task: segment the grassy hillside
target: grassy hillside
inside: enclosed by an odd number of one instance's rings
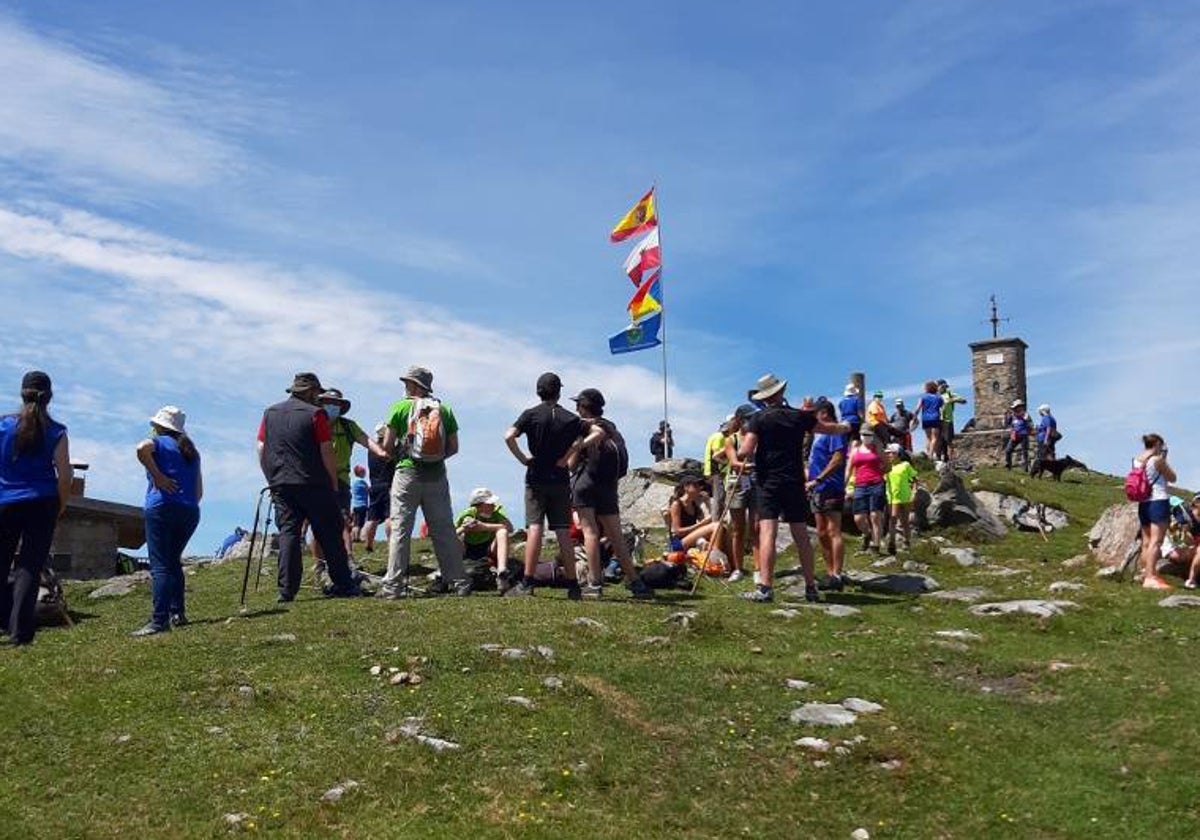
[[[1084,550],[1083,534],[1103,507],[1121,497],[1115,481],[1093,477],[1022,484],[1004,471],[983,471],[979,487],[1024,493],[1069,511],[1074,524],[1048,541],[1022,533],[979,549],[992,565],[964,570],[923,543],[914,555],[944,587],[983,586],[1000,598],[1067,597],[1080,605],[1059,618],[973,617],[961,602],[847,592],[827,599],[862,610],[847,619],[804,610],[790,619],[742,601],[719,583],[705,583],[694,600],[681,591],[650,605],[631,603],[617,590],[605,602],[574,604],[555,592],[516,602],[487,595],[403,603],[324,601],[309,595],[280,610],[266,585],[246,616],[236,610],[241,569],[233,565],[199,569],[189,578],[191,627],[141,641],[126,637],[147,616],[149,593],[89,602],[82,586],[71,590],[78,626],[43,632],[28,649],[0,648],[0,748],[6,779],[0,791],[0,835],[16,837],[204,837],[249,833],[296,837],[846,837],[862,826],[874,837],[1184,837],[1200,833],[1200,759],[1194,722],[1200,714],[1200,683],[1194,663],[1200,613],[1159,608],[1157,594],[1094,579],[1094,567],[1063,569],[1060,562]],[[788,714],[805,701],[838,702],[853,696],[884,706],[841,730],[792,723]],[[411,717],[423,717],[420,731],[461,745],[441,753],[397,731]],[[834,749],[818,754],[793,743],[804,735],[828,739]],[[392,686],[390,667],[420,673],[420,685]],[[1078,580],[1085,589],[1049,597],[1047,586],[1055,580]],[[336,802],[321,802],[325,791],[349,779],[359,783]],[[485,643],[527,650],[518,660],[481,648]],[[965,640],[933,636],[941,630],[970,630],[982,638]],[[698,614],[686,627],[667,618],[685,608]],[[812,683],[806,691],[787,688],[788,678]],[[850,556],[850,567],[866,568],[868,558]]]

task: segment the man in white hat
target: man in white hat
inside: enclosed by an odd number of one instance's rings
[[[1014,451],[1020,448],[1024,471],[1028,471],[1029,465],[1029,438],[1032,426],[1032,421],[1025,407],[1025,403],[1021,398],[1013,401],[1006,415],[1005,424],[1011,433],[1005,447],[1005,468],[1011,470]]]
[[[457,533],[463,544],[465,573],[476,589],[480,588],[480,583],[487,581],[490,589],[490,566],[496,566],[495,582],[501,594],[508,589],[511,583],[508,567],[509,536],[513,530],[513,525],[507,517],[499,497],[485,486],[474,489],[468,498],[468,507],[458,514],[455,523]]]
[[[806,600],[813,602],[819,600],[814,570],[814,552],[808,538],[807,521],[809,510],[804,471],[800,453],[805,435],[814,431],[823,434],[848,435],[851,430],[849,422],[835,423],[821,420],[811,411],[795,409],[785,404],[784,393],[787,383],[771,374],[759,377],[753,399],[764,404],[765,408],[750,417],[738,453],[740,459],[754,458],[759,526],[758,530],[760,569],[756,589],[743,595],[750,601],[767,602],[773,601],[773,579],[776,554],[775,544],[780,520],[789,524],[800,557]]]

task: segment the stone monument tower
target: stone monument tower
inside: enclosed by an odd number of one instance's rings
[[[1004,338],[999,336],[999,325],[1004,319],[999,318],[994,295],[991,300],[992,338],[971,343],[974,402],[974,425],[972,431],[957,435],[955,450],[961,455],[966,455],[978,465],[1003,465],[1003,450],[1008,433],[1003,424],[1005,414],[1016,399],[1027,402],[1025,353],[1029,346],[1019,337]]]

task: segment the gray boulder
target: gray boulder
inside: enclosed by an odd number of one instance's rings
[[[148,571],[138,571],[128,575],[114,577],[104,584],[91,591],[88,595],[89,599],[98,599],[110,597],[118,597],[130,594],[134,591],[138,584],[150,581],[150,575]]]
[[[1002,538],[1007,530],[1004,524],[983,506],[966,486],[961,477],[950,467],[944,463],[938,463],[939,482],[932,494],[927,514],[929,525],[942,527],[963,526],[991,538]]]
[[[1200,596],[1187,594],[1176,594],[1165,597],[1158,602],[1158,606],[1169,608],[1192,607],[1200,607]]]
[[[793,710],[789,717],[793,724],[809,724],[831,726],[845,726],[855,723],[857,716],[855,712],[836,704],[818,703],[808,703]]]
[[[1094,555],[1102,566],[1117,569],[1114,573],[1117,577],[1123,576],[1136,562],[1140,548],[1140,528],[1137,516],[1137,506],[1130,503],[1122,503],[1107,508],[1088,533],[1088,543]]]
[[[937,591],[941,588],[936,580],[926,575],[893,573],[889,574],[879,574],[867,572],[847,572],[844,577],[851,583],[866,591],[889,594],[923,594]]]
[[[1079,606],[1072,601],[1056,600],[1024,599],[1012,601],[980,604],[971,607],[969,611],[974,615],[981,616],[986,616],[1016,614],[1028,614],[1043,618],[1051,618],[1062,614],[1065,608]]]
[[[629,472],[618,484],[618,496],[622,521],[643,528],[661,529],[665,526],[662,513],[668,506],[674,490],[674,485],[657,481],[643,469]]]
[[[1065,528],[1070,523],[1067,514],[1059,509],[1035,504],[1023,498],[990,491],[974,491],[976,498],[984,508],[1001,521],[1012,524],[1020,530],[1036,532],[1040,530],[1048,533]]]
[[[963,587],[955,589],[940,591],[928,594],[926,597],[941,600],[971,603],[981,600],[991,594],[988,590],[982,587]]]
[[[653,477],[673,483],[678,483],[685,475],[702,475],[703,467],[701,462],[691,458],[672,458],[657,462],[645,468],[637,468],[636,472],[646,471]]]

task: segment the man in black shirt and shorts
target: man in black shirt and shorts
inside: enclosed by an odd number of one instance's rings
[[[571,493],[566,458],[573,443],[588,431],[579,417],[558,404],[562,386],[560,377],[549,371],[539,377],[535,388],[541,403],[524,411],[505,434],[505,441],[510,451],[526,468],[525,506],[527,535],[523,579],[505,593],[507,597],[529,596],[533,593],[535,572],[541,553],[544,521],[556,533],[559,558],[568,582],[568,597],[574,601],[581,598],[569,530],[571,525]],[[530,454],[522,452],[517,440],[521,435],[525,435]]]
[[[810,432],[845,435],[851,433],[849,424],[819,420],[813,412],[795,409],[785,404],[783,395],[787,382],[768,373],[759,379],[751,399],[763,403],[765,407],[749,419],[738,453],[740,459],[754,458],[759,526],[758,530],[760,567],[757,588],[742,597],[758,602],[773,601],[773,579],[776,554],[775,546],[779,522],[788,522],[800,558],[807,601],[817,602],[818,593],[814,570],[814,555],[807,531],[809,509],[801,451],[805,435]]]

